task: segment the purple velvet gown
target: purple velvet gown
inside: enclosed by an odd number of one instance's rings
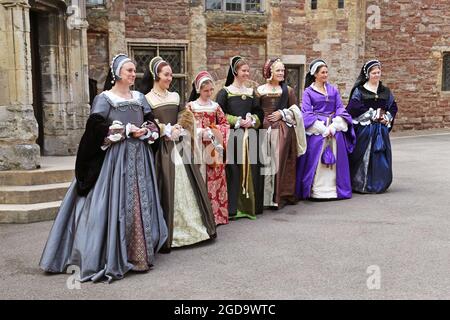
[[[349,165],[348,154],[352,152],[356,141],[355,135],[352,124],[352,118],[348,113],[342,103],[339,92],[336,88],[327,83],[326,88],[328,95],[325,95],[315,90],[311,86],[306,88],[303,94],[301,109],[306,130],[314,125],[316,120],[322,120],[326,124],[329,117],[329,121],[338,116],[342,117],[347,124],[348,128],[347,132],[337,131],[335,135],[336,143],[336,182],[336,194],[339,199],[351,198],[352,192]],[[321,160],[323,145],[327,139],[320,135],[307,135],[307,150],[305,154],[297,159],[296,193],[299,198],[304,199],[310,198],[317,166]]]

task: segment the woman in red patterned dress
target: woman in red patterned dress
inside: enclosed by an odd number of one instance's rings
[[[197,154],[200,154],[200,160],[202,174],[207,184],[208,194],[213,209],[216,225],[228,223],[228,197],[226,180],[224,155],[230,127],[224,113],[219,105],[211,99],[214,89],[214,82],[210,74],[205,71],[201,71],[196,77],[193,83],[193,87],[187,108],[192,111],[196,120],[197,142]]]

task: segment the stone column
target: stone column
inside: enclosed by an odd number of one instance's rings
[[[127,42],[126,41],[125,8],[125,0],[116,0],[108,3],[107,8],[110,13],[109,18],[108,24],[109,36],[109,53],[110,55],[109,60],[110,62],[112,57],[119,53],[123,53],[128,54]]]
[[[83,133],[90,110],[89,101],[89,85],[87,32],[88,24],[86,20],[85,4],[85,0],[78,0],[80,8],[80,18],[79,23],[69,30],[68,57],[70,64],[68,73],[69,93],[70,101],[67,106],[66,115],[67,119],[65,125],[66,130],[70,132],[66,139],[65,137],[68,155],[76,152],[78,144]]]
[[[0,170],[21,169],[29,170],[38,167],[40,162],[40,150],[36,142],[38,134],[38,126],[34,114],[32,103],[32,81],[30,40],[29,7],[27,0],[0,0]]]
[[[266,1],[266,9],[269,14],[268,18],[267,33],[267,52],[268,58],[281,57],[282,53],[282,15],[280,5],[280,0]]]
[[[72,5],[74,12],[66,21],[62,12],[53,13],[43,17],[39,27],[39,37],[40,63],[42,82],[42,103],[44,115],[44,155],[63,156],[75,154],[86,122],[89,111],[87,57],[87,41],[86,34],[88,25],[85,19],[84,10],[79,10],[85,6],[83,1],[73,1]]]
[[[190,88],[190,84],[192,83],[193,79],[197,73],[203,70],[207,70],[207,57],[206,53],[207,49],[207,22],[206,24],[204,1],[191,1],[190,11],[189,30],[190,45],[189,52],[189,61],[188,65],[190,65],[188,69],[190,76],[188,80],[188,88]]]

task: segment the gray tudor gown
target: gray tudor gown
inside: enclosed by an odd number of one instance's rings
[[[80,269],[80,281],[91,281],[121,279],[128,270],[147,271],[154,262],[156,253],[166,241],[168,233],[159,199],[154,164],[154,157],[148,141],[132,138],[126,139],[111,145],[106,151],[97,181],[84,198],[77,193],[77,179],[73,181],[62,203],[51,231],[40,262],[40,267],[47,272],[64,272],[69,265],[77,265]],[[149,115],[151,110],[144,96],[136,91],[132,91],[133,99],[126,100],[106,91],[95,98],[90,115],[102,116],[109,124],[116,119],[125,124],[132,123],[140,127],[144,121],[144,115]]]

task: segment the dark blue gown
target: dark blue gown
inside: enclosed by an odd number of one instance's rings
[[[358,86],[354,91],[347,106],[347,110],[352,117],[356,135],[357,142],[352,154],[350,156],[350,169],[352,185],[352,189],[357,192],[364,193],[381,193],[386,191],[392,183],[392,153],[389,134],[392,128],[397,111],[397,105],[393,96],[389,89],[380,83],[376,94],[368,90],[362,85]],[[390,122],[387,126],[378,121],[374,120],[375,114],[379,107],[386,115],[386,117]]]

